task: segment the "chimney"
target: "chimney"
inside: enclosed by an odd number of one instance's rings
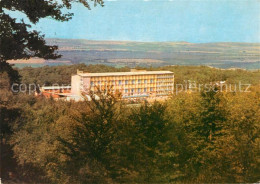
[[[141,70],[135,69],[131,69],[130,72],[146,72],[146,70]]]
[[[78,68],[77,70],[77,74],[82,74],[83,72],[84,71],[80,71]]]

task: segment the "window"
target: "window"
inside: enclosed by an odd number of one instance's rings
[[[146,90],[148,89],[144,88],[144,92],[148,91]]]
[[[125,89],[125,93],[128,93],[128,89]]]
[[[150,83],[153,83],[153,79],[152,80],[151,78]]]
[[[135,80],[132,80],[132,84],[135,84]]]
[[[125,84],[127,85],[128,84],[128,80],[125,80]]]
[[[141,93],[141,88],[138,88],[138,93]]]
[[[131,89],[131,92],[134,93],[134,89]]]
[[[121,85],[122,83],[121,79],[120,81],[119,79],[118,84]]]
[[[115,83],[115,81],[113,79],[112,82],[113,86]]]
[[[147,82],[146,78],[144,81],[145,85]]]
[[[153,90],[152,86],[150,89],[151,93]]]
[[[141,80],[139,78],[138,83],[139,84],[141,84]]]
[[[101,81],[98,81],[98,84],[101,84]]]
[[[94,86],[94,82],[92,80],[91,85],[92,86]]]

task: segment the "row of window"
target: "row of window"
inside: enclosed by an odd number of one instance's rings
[[[142,84],[143,81],[144,85],[145,83],[146,85],[148,80],[145,79],[145,80],[138,79],[140,80],[134,80],[128,81],[130,80],[123,80],[125,81],[119,80],[118,83],[119,85],[126,84],[124,85],[131,84],[136,84],[137,81],[137,84]],[[94,86],[95,84],[92,80],[91,82],[91,86]],[[150,83],[154,83],[154,80],[152,79],[150,79]],[[111,84],[115,84],[115,81],[114,80],[110,81],[113,83]],[[100,85],[101,83],[101,81],[98,81],[97,84]]]
[[[129,92],[133,93],[137,91],[138,93],[145,92],[147,92],[147,88],[143,88],[143,92],[142,89],[140,88],[139,87],[136,91],[133,87],[132,89],[125,89],[125,93],[129,93]],[[151,86],[150,91],[151,92],[154,90]]]
[[[130,94],[137,93],[143,93],[150,92],[154,92],[154,89],[156,88],[151,87],[150,88],[139,88],[135,89],[137,88],[124,89],[124,93],[128,93],[126,94],[132,93]],[[168,91],[172,91],[172,89],[166,89],[162,90],[158,89],[157,88],[156,93],[164,93]],[[112,92],[115,92],[115,89],[112,89]],[[149,92],[148,90],[149,89]]]
[[[132,88],[133,89],[125,89],[125,93],[131,93],[129,92],[133,93],[138,92],[138,93],[147,92],[147,88],[145,88],[144,87],[143,92],[141,88],[139,88],[136,90]],[[168,91],[173,91],[170,89],[168,90],[161,90],[155,91],[158,93],[164,93]],[[150,88],[150,92],[153,92],[155,90],[152,88]]]

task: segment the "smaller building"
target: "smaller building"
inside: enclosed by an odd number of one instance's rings
[[[71,93],[71,86],[45,86],[40,88],[40,93],[36,95],[43,95],[45,97],[49,98],[51,97],[55,99],[62,98],[64,98],[70,95]]]

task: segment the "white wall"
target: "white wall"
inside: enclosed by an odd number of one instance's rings
[[[74,95],[81,95],[80,88],[80,81],[81,83],[80,78],[82,78],[78,75],[73,75],[71,78],[71,93]]]

